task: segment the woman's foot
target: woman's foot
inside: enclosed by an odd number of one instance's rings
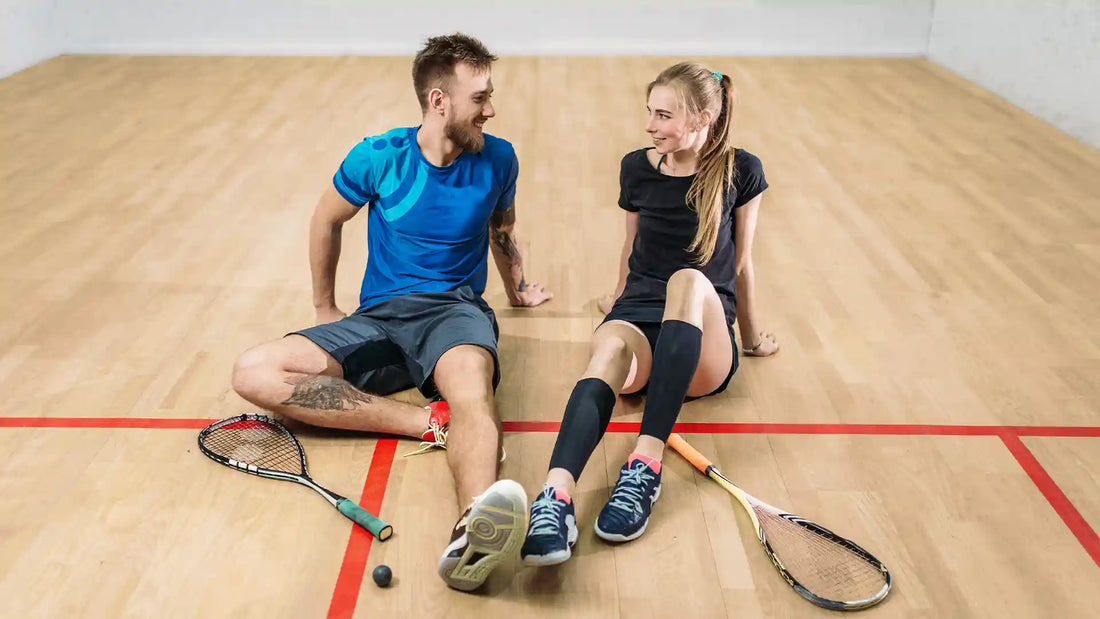
[[[521,553],[524,563],[530,566],[545,566],[559,564],[571,558],[571,550],[580,535],[576,523],[574,505],[570,496],[564,491],[545,484],[539,497],[532,503],[527,534]]]
[[[661,480],[661,462],[632,453],[627,462],[621,469],[619,478],[609,500],[599,514],[594,529],[598,537],[611,542],[623,542],[635,539],[643,534],[647,527],[649,518],[653,505],[659,497]]]

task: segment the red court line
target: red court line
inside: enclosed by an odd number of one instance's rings
[[[886,435],[919,436],[941,435],[948,436],[1000,436],[1004,431],[1027,436],[1076,437],[1100,437],[1100,427],[1025,426],[900,424],[806,424],[784,423],[712,423],[682,422],[674,426],[674,431],[687,434],[696,433],[725,434],[805,434],[828,435]],[[502,424],[504,432],[530,432],[534,433],[557,432],[560,426],[560,422],[540,421],[507,421]],[[637,433],[640,429],[640,422],[611,422],[606,431],[610,433]]]
[[[1050,437],[1100,437],[1100,427],[1068,427],[1046,426],[1006,426],[1005,429],[1017,436]]]
[[[980,436],[996,435],[997,426],[947,425],[901,424],[796,424],[774,423],[681,423],[676,426],[675,430],[682,433],[739,434],[813,434],[834,435],[838,434],[853,435],[949,435]]]
[[[202,429],[218,419],[179,418],[90,418],[68,417],[0,417],[0,427],[27,428],[103,428],[156,429]]]
[[[1042,466],[1034,455],[1017,435],[1008,430],[1000,434],[1000,438],[1046,499],[1098,566],[1100,566],[1100,538]]]
[[[745,434],[881,435],[923,436],[934,435],[961,436],[1001,436],[1005,431],[1017,436],[1056,437],[1100,437],[1100,427],[1082,426],[1012,426],[978,425],[892,424],[751,423],[723,423],[683,422],[675,425],[675,431],[682,433]],[[121,418],[43,417],[0,417],[0,427],[23,428],[119,428],[142,429],[201,429],[217,420],[212,418]],[[505,432],[557,433],[560,427],[560,421],[506,421],[502,425]],[[612,433],[637,433],[640,429],[640,422],[611,422],[606,431]]]
[[[340,571],[336,583],[327,616],[331,619],[349,619],[353,616],[363,580],[371,546],[374,539],[372,535],[362,528],[353,524]],[[377,442],[359,504],[371,514],[379,514],[389,478],[397,444],[396,439],[382,439]]]
[[[1028,426],[897,424],[808,424],[786,423],[708,423],[687,422],[676,424],[674,430],[681,433],[742,434],[879,435],[914,436],[998,436],[1098,566],[1100,566],[1100,539],[1022,441],[1019,436],[1048,437],[1100,437],[1100,427],[1076,426]],[[123,428],[146,429],[200,429],[217,420],[194,418],[86,418],[63,417],[0,417],[0,428]],[[353,525],[329,609],[329,617],[349,618],[353,615],[361,587],[373,537],[364,530]],[[378,514],[389,478],[397,441],[393,439],[379,439],[365,483],[361,503],[369,511]],[[502,424],[504,432],[556,433],[561,423],[553,421],[507,421]],[[606,431],[613,433],[637,433],[641,428],[639,422],[611,422]]]

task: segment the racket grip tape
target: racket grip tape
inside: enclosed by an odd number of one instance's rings
[[[341,498],[337,503],[337,509],[348,518],[361,526],[381,541],[385,541],[392,535],[393,531],[392,526],[365,510],[354,502],[345,498]]]
[[[687,460],[702,473],[706,474],[708,467],[713,465],[708,459],[690,445],[677,433],[672,433],[667,444]]]

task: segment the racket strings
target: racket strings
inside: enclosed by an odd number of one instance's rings
[[[766,538],[775,555],[794,579],[813,594],[832,601],[845,602],[864,600],[880,595],[886,582],[885,576],[879,568],[860,555],[828,536],[781,516],[777,513],[756,505],[754,508]]]
[[[304,474],[301,448],[287,431],[277,426],[257,420],[247,419],[231,423],[213,430],[203,437],[203,445],[215,454],[261,468],[295,474]]]

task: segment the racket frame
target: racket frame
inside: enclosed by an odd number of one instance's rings
[[[720,472],[716,466],[702,455],[677,434],[673,434],[668,442],[671,447],[686,459],[698,470],[736,498],[752,522],[755,534],[774,566],[791,587],[805,599],[818,606],[829,610],[850,611],[866,609],[884,600],[892,586],[892,577],[885,565],[872,554],[850,540],[824,527],[804,518],[788,513],[754,497],[737,486]],[[873,596],[860,600],[838,601],[821,597],[808,590],[788,571],[771,546],[755,512],[754,504],[771,510],[779,516],[845,548],[879,570],[884,578],[883,587]]]
[[[362,511],[366,511],[350,500],[317,484],[309,475],[304,449],[294,434],[276,419],[264,415],[250,414],[243,414],[221,420],[204,428],[198,435],[197,442],[202,453],[216,462],[243,472],[265,478],[295,482],[313,489],[326,499],[330,504],[350,519],[355,520],[341,509],[341,502],[352,503]],[[303,474],[297,474],[260,467],[242,462],[216,453],[207,448],[204,443],[204,438],[216,430],[243,421],[254,421],[271,425],[286,433],[297,449]],[[383,522],[384,526],[376,535],[380,541],[384,541],[392,535],[392,527]],[[375,515],[366,513],[381,522]]]

